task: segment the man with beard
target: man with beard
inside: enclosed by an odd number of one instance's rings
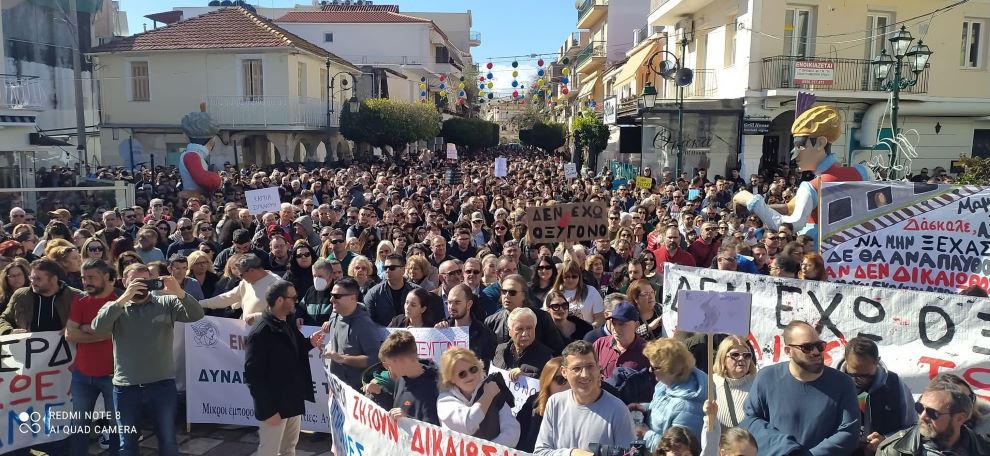
[[[770,366],[759,371],[744,405],[746,418],[739,424],[755,437],[761,454],[776,455],[829,455],[850,454],[858,447],[860,431],[860,416],[855,386],[850,378],[837,370],[824,365],[824,353],[826,344],[810,324],[796,320],[788,324],[783,331],[784,351],[791,361]]]
[[[990,442],[986,437],[979,435],[964,425],[973,413],[973,397],[971,392],[956,384],[936,379],[927,387],[919,400],[913,405],[919,419],[917,425],[893,435],[881,444],[876,454],[877,456],[938,455],[973,456],[990,454]]]
[[[86,294],[75,298],[72,302],[66,328],[65,337],[67,341],[75,343],[77,348],[72,376],[71,391],[73,410],[80,419],[74,421],[72,426],[82,426],[90,424],[82,418],[85,413],[93,411],[98,397],[102,394],[105,408],[113,417],[113,348],[110,334],[97,334],[93,331],[91,323],[103,305],[117,298],[113,285],[115,269],[102,259],[89,259],[82,266],[82,280]],[[70,437],[72,455],[87,455],[89,440],[87,435],[80,433]],[[119,437],[117,433],[109,433],[109,454],[114,455],[118,454]]]
[[[471,290],[470,286],[463,284],[457,284],[451,288],[447,295],[447,301],[448,319],[436,324],[436,328],[459,327],[468,327],[469,337],[469,348],[485,363],[486,371],[490,361],[495,357],[496,338],[494,334],[478,317],[478,298]]]
[[[874,341],[863,337],[853,337],[846,345],[843,359],[835,368],[849,375],[856,386],[860,405],[862,428],[859,447],[853,456],[862,456],[875,453],[879,445],[886,437],[915,425],[918,417],[913,408],[913,396],[907,386],[902,382],[897,374],[888,370],[880,361],[879,349]]]
[[[700,237],[693,242],[688,249],[695,260],[695,264],[703,267],[707,267],[711,265],[718,252],[721,242],[718,238],[717,223],[708,221],[702,224]]]
[[[667,228],[662,239],[662,244],[656,247],[653,252],[656,258],[656,266],[658,274],[662,274],[664,264],[668,262],[680,265],[689,266],[696,266],[695,258],[688,252],[681,248],[681,235],[677,227],[672,226]]]

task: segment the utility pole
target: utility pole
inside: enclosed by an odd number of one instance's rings
[[[79,17],[77,6],[77,0],[68,0],[70,29],[72,34],[72,56],[74,89],[75,103],[76,125],[77,155],[81,156],[88,173],[88,156],[86,144],[86,131],[83,101],[81,66]]]

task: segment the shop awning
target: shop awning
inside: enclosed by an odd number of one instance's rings
[[[600,84],[601,77],[601,73],[596,71],[583,79],[581,82],[581,86],[578,94],[578,98],[583,98],[593,93],[594,89],[596,85]]]
[[[631,56],[623,66],[615,81],[615,87],[621,87],[631,80],[635,80],[638,75],[648,71],[644,66],[645,61],[656,51],[657,47],[655,44],[644,48],[635,54]],[[632,84],[636,91],[640,91],[643,85],[638,81]]]

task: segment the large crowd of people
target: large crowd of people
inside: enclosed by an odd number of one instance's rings
[[[281,165],[270,168],[224,166],[221,187],[213,194],[192,196],[181,190],[175,168],[137,171],[98,170],[100,177],[135,182],[137,201],[133,207],[109,207],[84,198],[34,211],[13,207],[0,233],[0,334],[59,330],[78,347],[71,388],[73,409],[89,411],[102,394],[105,407],[117,413],[119,434],[100,438],[111,454],[136,455],[142,417],[153,426],[160,455],[176,455],[176,415],[180,400],[172,354],[172,325],[209,316],[240,319],[250,325],[244,371],[255,406],[261,455],[291,454],[299,438],[304,402],[313,400],[308,359],[313,349],[321,352],[329,372],[397,417],[409,417],[537,455],[592,455],[633,448],[629,454],[686,455],[990,455],[990,408],[958,375],[940,374],[922,391],[912,391],[882,363],[877,344],[859,336],[846,342],[844,360],[834,368],[824,365],[825,344],[812,324],[794,320],[782,332],[786,362],[757,370],[754,346],[739,337],[717,337],[711,373],[704,336],[665,329],[660,301],[665,263],[809,280],[828,280],[825,266],[811,239],[785,224],[775,231],[731,201],[736,190],[745,189],[773,204],[787,203],[803,176],[790,165],[744,178],[737,169],[722,177],[698,168],[693,174],[643,171],[653,185],[642,189],[603,170],[565,179],[562,158],[530,151],[492,149],[453,162],[438,159],[332,167]],[[527,207],[599,200],[607,206],[607,236],[586,243],[531,243],[525,217]],[[383,328],[467,327],[470,346],[446,351],[438,364],[417,358],[416,342],[408,331],[384,332]],[[513,396],[500,376],[488,376],[491,366],[539,381],[539,390],[513,415]],[[277,186],[282,202],[278,211],[252,215],[245,203],[245,191]],[[86,454],[94,436],[80,435],[36,448],[52,454]],[[494,157],[508,157],[508,176],[494,176]],[[42,174],[54,183],[67,178],[65,169]],[[307,339],[298,329],[304,324],[322,328]]]

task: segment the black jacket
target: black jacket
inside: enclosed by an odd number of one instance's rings
[[[565,346],[565,343],[559,332],[548,313],[540,309],[532,309],[537,316],[536,335],[536,340],[548,347],[554,356],[559,355]],[[485,325],[495,334],[496,342],[501,344],[510,341],[508,330],[508,324],[507,320],[509,312],[503,308],[503,309],[485,319]]]
[[[373,286],[366,292],[363,298],[363,302],[369,313],[373,321],[382,326],[387,326],[395,316],[404,314],[404,307],[406,296],[415,288],[419,288],[416,284],[404,279],[402,287],[399,291],[399,295],[400,303],[393,302],[392,291],[386,279]],[[435,325],[435,321],[431,322],[425,321],[430,326]],[[441,308],[440,315],[443,315]],[[431,312],[435,309],[429,309]]]
[[[439,426],[440,423],[437,412],[439,369],[437,365],[429,360],[419,360],[423,367],[423,374],[416,378],[401,377],[397,382],[394,397],[393,408],[401,408],[405,416]]]
[[[520,353],[517,353],[513,343],[510,341],[498,345],[492,365],[501,369],[508,370],[515,368],[519,368],[524,375],[534,378],[539,378],[543,366],[547,364],[553,356],[549,348],[538,341],[535,341]]]
[[[267,311],[249,333],[246,346],[245,363],[245,378],[254,401],[255,417],[261,422],[277,413],[283,418],[298,416],[305,412],[305,401],[315,402],[311,374],[309,352],[313,347],[309,339],[303,336],[294,322],[280,321]]]

